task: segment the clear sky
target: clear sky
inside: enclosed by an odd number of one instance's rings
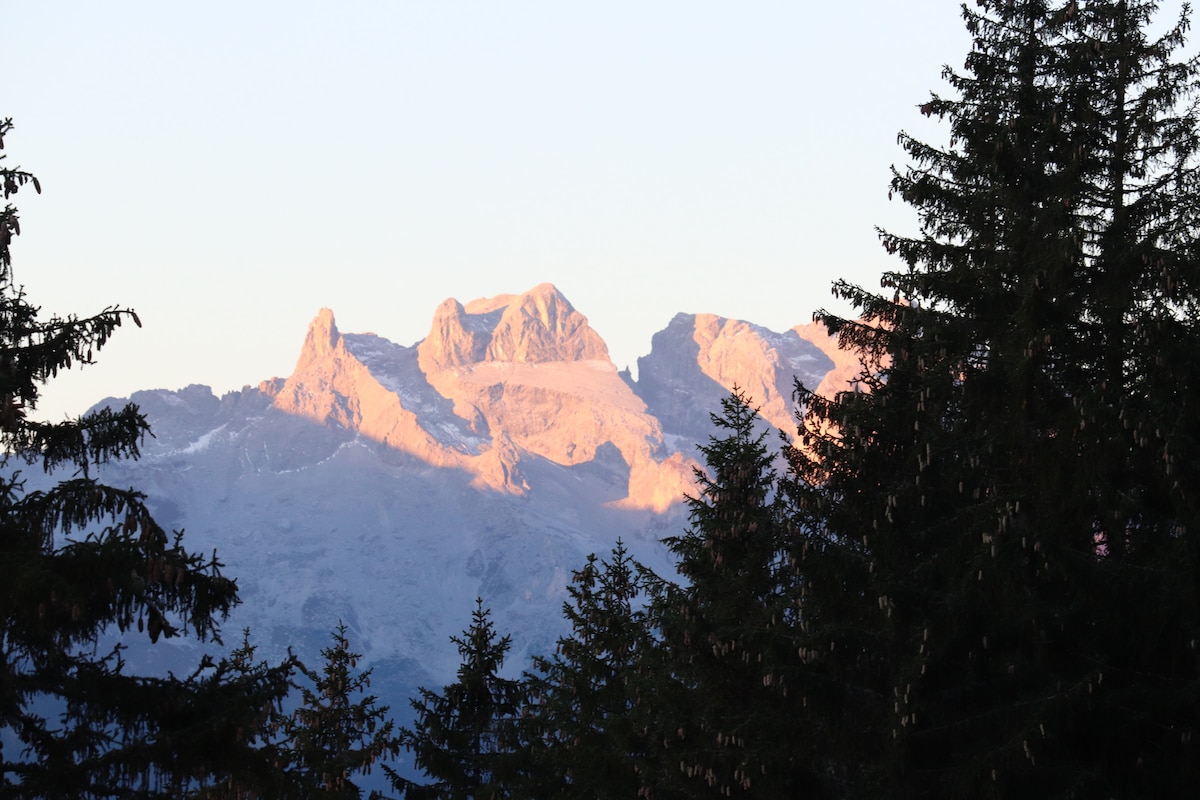
[[[878,246],[874,225],[911,231],[913,215],[886,195],[890,165],[904,160],[895,136],[903,128],[940,143],[946,136],[915,109],[941,81],[942,64],[962,65],[968,41],[953,0],[772,1],[392,0],[208,0],[204,2],[0,0],[0,116],[13,118],[6,161],[37,173],[44,192],[17,195],[23,229],[13,248],[15,277],[45,312],[86,314],[115,303],[135,307],[145,327],[122,329],[89,369],[57,379],[46,391],[39,417],[78,413],[104,396],[204,382],[219,393],[290,373],[309,321],[323,305],[332,308],[343,332],[372,331],[407,346],[426,336],[435,307],[445,298],[471,299],[555,283],[605,340],[618,367],[633,365],[676,312],[715,313],[785,330],[833,302],[828,287],[839,276],[875,288],[881,271],[896,264]]]

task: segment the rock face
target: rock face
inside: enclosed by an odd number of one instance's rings
[[[418,345],[420,367],[427,372],[485,362],[497,362],[531,364],[590,360],[609,361],[606,344],[588,325],[586,317],[580,314],[552,284],[542,284],[521,295],[505,295],[472,301],[465,306],[453,299],[447,299],[437,308],[430,335]]]
[[[808,376],[813,383],[805,382],[806,388],[814,389],[820,395],[833,398],[837,392],[847,390],[862,370],[857,354],[843,350],[839,347],[837,338],[829,335],[824,325],[817,322],[796,326],[790,329],[802,339],[811,343],[829,358],[833,366],[819,378],[815,375]]]
[[[498,628],[514,637],[514,672],[530,653],[548,653],[564,627],[560,612],[571,570],[580,567],[589,553],[607,554],[619,536],[639,560],[662,574],[673,568],[661,539],[687,527],[684,494],[692,490],[696,443],[709,437],[708,417],[735,383],[749,393],[770,423],[790,433],[792,376],[817,386],[835,366],[836,348],[829,338],[798,328],[782,333],[711,315],[678,315],[653,340],[651,353],[640,360],[637,383],[618,373],[601,338],[555,288],[545,283],[525,293],[439,306],[427,339],[407,347],[371,334],[342,333],[327,308],[312,320],[292,374],[216,398],[206,386],[134,394],[155,431],[140,462],[110,464],[100,471],[104,481],[143,489],[162,524],[185,531],[191,549],[217,550],[238,582],[244,604],[224,626],[227,633],[249,626],[265,657],[295,650],[313,660],[340,619],[349,626],[352,642],[376,669],[377,691],[395,709],[404,709],[415,685],[438,686],[452,678],[458,657],[448,638],[465,627],[476,595],[493,609]]]
[[[323,308],[311,323],[293,374],[280,384],[277,380],[260,383],[260,391],[273,396],[273,406],[282,412],[350,431],[417,457],[434,466],[463,469],[469,455],[477,454],[481,442],[469,421],[459,420],[450,412],[450,402],[436,395],[417,366],[414,349],[402,347],[372,335],[341,335],[330,310]],[[427,411],[424,425],[417,411]]]
[[[667,431],[685,441],[704,442],[710,433],[709,413],[720,408],[720,402],[736,385],[748,395],[766,422],[792,435],[796,428],[792,398],[794,379],[799,378],[808,386],[815,386],[835,364],[821,348],[802,337],[796,328],[780,334],[750,323],[705,314],[676,314],[666,329],[654,335],[650,354],[638,359],[637,392]]]

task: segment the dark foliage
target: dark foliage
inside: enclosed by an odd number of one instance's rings
[[[0,563],[5,571],[0,593],[0,796],[19,798],[175,797],[211,781],[254,786],[274,785],[269,758],[251,745],[263,708],[278,703],[287,690],[287,665],[240,676],[205,659],[189,677],[142,677],[125,670],[120,647],[102,647],[105,636],[136,631],[152,642],[189,633],[202,641],[217,638],[217,622],[237,601],[236,583],[222,575],[219,561],[184,550],[179,533],[171,536],[153,520],[139,492],[98,484],[89,470],[112,459],[135,457],[148,425],[134,406],[96,411],[74,420],[46,424],[25,417],[36,409],[40,388],[61,370],[88,364],[122,322],[138,320],[131,310],[111,306],[92,317],[44,317],[27,300],[12,274],[10,244],[20,230],[16,209],[6,202],[23,187],[41,188],[31,173],[4,165],[0,175],[6,205],[0,215],[0,443],[5,467],[0,482]],[[17,465],[73,471],[73,476],[46,491],[26,492]],[[0,146],[13,125],[6,119],[0,123]]]
[[[354,780],[355,776],[368,775],[377,761],[394,758],[398,755],[401,743],[388,716],[389,707],[377,705],[377,697],[365,693],[370,685],[371,670],[357,672],[357,662],[361,655],[351,651],[346,636],[346,625],[339,623],[333,634],[333,645],[322,650],[323,665],[320,672],[301,666],[300,671],[312,684],[301,688],[302,704],[282,724],[284,762],[300,781],[311,786],[309,797],[336,800],[359,800],[363,791]]]
[[[421,785],[406,781],[391,773],[393,784],[409,798],[432,798],[436,800],[495,799],[510,797],[516,781],[516,722],[522,702],[522,687],[519,681],[503,678],[499,674],[511,641],[508,635],[498,638],[488,610],[478,598],[470,626],[461,635],[451,638],[462,659],[456,681],[439,692],[421,688],[420,698],[410,701],[417,714],[413,729],[401,728],[400,740],[413,753],[415,765],[433,779],[428,785]]]
[[[796,574],[786,557],[788,526],[775,490],[774,456],[766,443],[768,429],[744,394],[736,389],[711,419],[721,433],[701,448],[708,471],[696,470],[699,495],[689,498],[691,527],[684,535],[665,540],[675,554],[682,583],[661,582],[655,589],[649,616],[660,645],[649,656],[648,672],[656,676],[657,709],[650,727],[658,733],[651,739],[660,769],[657,794],[686,797],[798,796],[807,784],[808,733],[815,729],[806,725],[794,631],[797,619],[792,598]]]
[[[570,598],[563,610],[572,632],[558,641],[556,654],[534,658],[534,671],[525,676],[526,707],[519,723],[524,796],[550,798],[601,798],[636,797],[644,785],[642,774],[647,772],[646,747],[639,720],[642,708],[654,702],[651,683],[642,666],[652,642],[642,606],[645,600],[643,575],[620,541],[606,561],[592,554],[583,568],[574,573],[568,591]]]
[[[974,43],[962,73],[946,69],[952,97],[933,96],[920,110],[949,123],[950,145],[942,149],[900,135],[912,165],[895,173],[891,189],[920,213],[921,234],[912,238],[881,231],[882,243],[907,266],[883,277],[891,299],[842,283],[836,290],[862,310],[861,321],[821,315],[831,330],[863,356],[862,388],[828,401],[804,391],[804,449],[794,450],[792,492],[806,585],[804,614],[816,640],[814,666],[830,680],[819,701],[827,710],[859,721],[866,733],[827,737],[828,779],[840,795],[871,797],[992,797],[1194,796],[1200,784],[1196,769],[1200,524],[1196,487],[1197,266],[1196,62],[1176,60],[1188,16],[1154,40],[1146,32],[1155,4],[1138,0],[1052,3],[984,1],[963,10]]]

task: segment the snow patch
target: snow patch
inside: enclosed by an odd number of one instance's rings
[[[227,424],[222,424],[221,426],[204,434],[195,441],[190,443],[185,447],[176,452],[181,455],[199,453],[207,450],[214,438],[226,429]]]

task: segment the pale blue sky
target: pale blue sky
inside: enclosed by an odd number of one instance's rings
[[[13,248],[16,276],[44,311],[86,313],[116,302],[135,307],[146,327],[120,331],[93,368],[57,380],[46,392],[42,416],[78,413],[103,396],[207,382],[219,393],[290,372],[310,318],[331,306],[343,331],[374,331],[406,346],[425,336],[438,302],[522,291],[547,280],[557,285],[608,343],[617,366],[633,365],[676,312],[709,312],[786,330],[830,302],[829,284],[840,275],[872,287],[891,262],[879,246],[872,226],[912,227],[908,209],[886,200],[890,165],[903,159],[895,138],[901,128],[944,139],[914,108],[940,85],[941,64],[961,64],[967,48],[956,2],[948,0],[863,0],[859,2],[504,2],[207,1],[202,3],[0,0],[0,114],[16,122],[4,152],[40,177],[44,194],[19,194],[23,233]]]

